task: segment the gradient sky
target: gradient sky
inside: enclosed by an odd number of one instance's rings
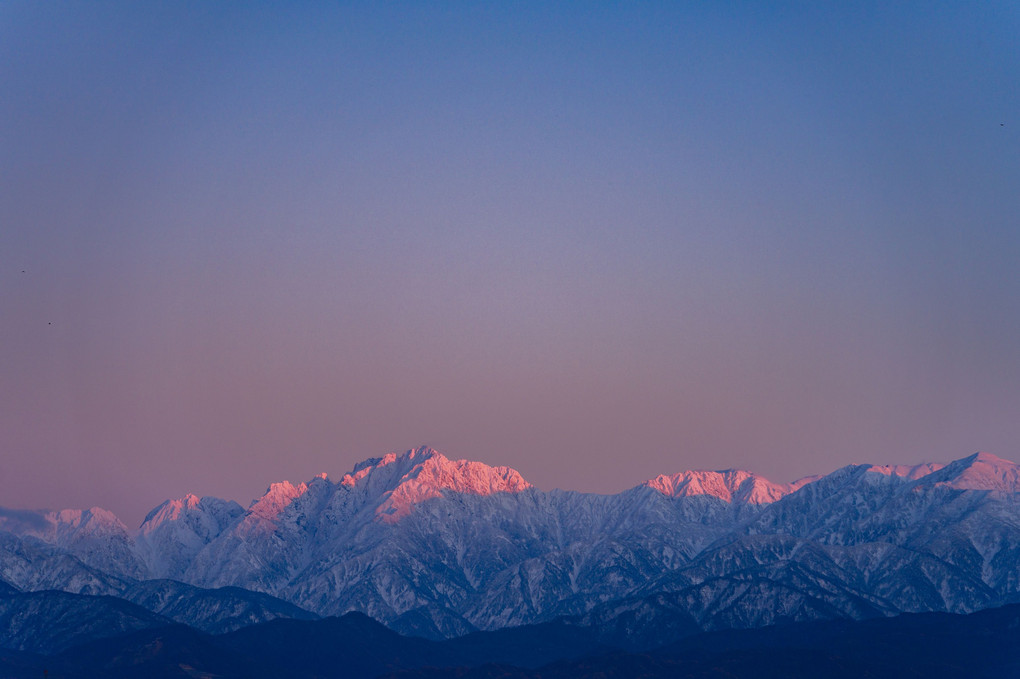
[[[134,526],[158,501],[190,492],[251,501],[270,481],[341,475],[361,459],[428,443],[451,456],[513,466],[539,487],[616,492],[657,474],[692,468],[749,468],[780,482],[858,462],[947,461],[981,450],[1020,459],[1020,8],[1015,2],[823,3],[339,3],[3,2],[0,21],[0,505],[12,507],[106,506]]]

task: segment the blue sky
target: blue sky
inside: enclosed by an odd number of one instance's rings
[[[161,499],[190,492],[250,500],[271,480],[341,474],[362,458],[427,443],[451,455],[515,467],[539,486],[615,492],[656,474],[691,468],[747,467],[780,481],[857,462],[944,461],[982,449],[1015,460],[1020,423],[1020,190],[1020,12],[1014,3],[340,3],[4,3],[0,9],[0,396],[0,504],[8,506],[106,506],[133,521]]]

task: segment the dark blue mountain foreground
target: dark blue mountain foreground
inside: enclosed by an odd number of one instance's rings
[[[179,624],[148,628],[104,639],[86,641],[48,656],[7,650],[0,651],[0,677],[40,677],[45,669],[50,677],[221,677],[225,679],[281,677],[431,679],[452,677],[554,679],[582,676],[630,677],[1011,677],[1020,672],[1020,604],[964,615],[940,613],[904,615],[874,620],[797,623],[754,629],[701,633],[641,653],[619,650],[628,642],[622,636],[616,648],[603,632],[556,622],[497,632],[479,632],[463,638],[439,642],[402,636],[359,614],[314,621],[274,620],[222,635],[210,635]]]

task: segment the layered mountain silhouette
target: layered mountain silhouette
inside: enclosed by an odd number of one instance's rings
[[[299,620],[361,612],[401,633],[436,639],[560,620],[630,650],[651,648],[691,633],[821,620],[880,618],[908,612],[969,612],[1020,602],[1020,466],[982,452],[945,465],[853,465],[820,477],[780,485],[746,471],[693,471],[661,476],[616,495],[538,490],[512,469],[448,458],[425,447],[364,461],[336,482],[321,474],[304,483],[276,482],[246,509],[232,501],[190,495],[158,505],[134,532],[102,508],[57,512],[0,509],[0,577],[11,591],[9,611],[46,589],[69,595],[110,595],[160,619],[116,611],[132,621],[108,625],[108,630],[141,632],[168,619],[208,633],[222,633],[278,618]],[[0,646],[23,652],[51,652],[60,645],[33,649],[20,642],[0,639]]]
[[[836,620],[683,635],[655,648],[631,649],[624,640],[562,620],[492,632],[478,632],[452,640],[435,641],[399,635],[358,612],[316,621],[277,619],[222,634],[208,634],[184,625],[148,620],[129,631],[97,637],[94,629],[44,635],[44,642],[55,649],[48,654],[0,648],[0,676],[15,678],[47,676],[81,679],[96,677],[218,677],[222,679],[257,679],[270,677],[360,679],[440,679],[457,678],[552,679],[585,676],[625,679],[631,677],[759,677],[788,679],[792,677],[959,677],[994,678],[1016,676],[1020,666],[1020,606],[1013,605],[965,615],[942,613],[912,614],[861,621]],[[111,597],[63,595],[77,600],[86,612],[93,607],[106,608],[106,614],[131,617],[127,607],[102,601]],[[39,610],[37,629],[60,627],[61,613]],[[38,592],[27,597],[41,599]]]

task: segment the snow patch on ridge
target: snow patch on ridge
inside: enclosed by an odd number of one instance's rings
[[[896,476],[904,478],[908,480],[915,480],[942,469],[945,465],[934,463],[923,463],[916,465],[870,465],[867,471],[869,472],[882,474],[888,476]]]

